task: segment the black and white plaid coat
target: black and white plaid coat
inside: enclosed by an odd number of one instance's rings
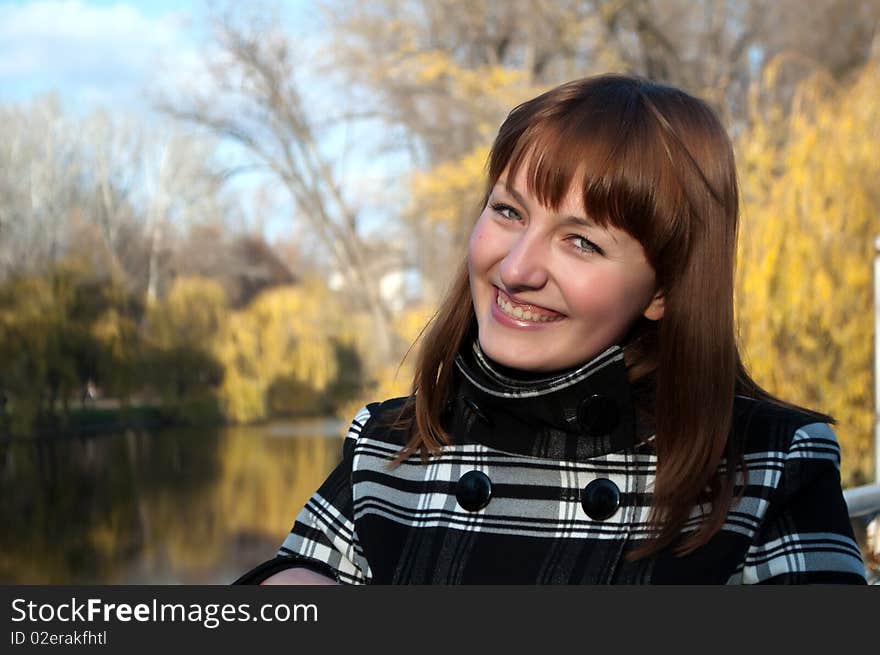
[[[838,442],[831,428],[807,415],[740,396],[735,399],[734,438],[743,439],[746,467],[743,497],[732,505],[722,530],[704,546],[682,558],[669,551],[631,563],[624,555],[644,542],[656,464],[650,428],[636,422],[621,349],[615,346],[567,375],[525,381],[509,377],[485,358],[477,346],[457,358],[456,398],[449,411],[453,443],[425,463],[416,455],[394,468],[389,467],[405,438],[388,428],[405,398],[369,404],[356,414],[345,441],[343,460],[303,508],[277,556],[243,576],[237,583],[257,583],[284,567],[303,566],[348,584],[636,584],[865,583],[865,570],[848,517],[840,483]],[[697,506],[682,533],[697,527],[706,508]]]

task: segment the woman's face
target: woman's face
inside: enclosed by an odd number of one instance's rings
[[[472,233],[468,250],[469,281],[479,330],[479,342],[483,351],[499,364],[527,371],[556,371],[581,364],[618,342],[641,314],[654,321],[663,316],[663,296],[655,290],[655,274],[640,243],[624,231],[596,226],[586,213],[575,184],[557,211],[546,208],[527,192],[524,164],[508,188],[505,172],[498,181]]]

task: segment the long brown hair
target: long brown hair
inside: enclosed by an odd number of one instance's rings
[[[713,508],[697,529],[675,547],[683,555],[706,543],[722,526],[735,494],[735,463],[743,464],[739,445],[730,438],[735,394],[741,394],[793,408],[760,388],[747,373],[738,352],[734,319],[733,289],[738,212],[738,190],[732,145],[720,121],[706,103],[674,88],[631,76],[605,75],[568,82],[514,108],[500,128],[489,155],[486,197],[503,172],[512,180],[525,165],[529,192],[547,207],[557,210],[573,183],[582,185],[584,208],[597,223],[625,230],[641,243],[664,295],[665,314],[658,322],[639,317],[623,341],[629,382],[651,393],[636,395],[637,410],[654,424],[657,467],[651,516],[655,538],[629,557],[644,557],[675,543],[694,505],[708,501]],[[453,362],[462,345],[474,334],[475,318],[465,261],[440,307],[424,332],[411,394],[397,422],[411,434],[400,459],[418,450],[424,459],[449,441],[440,417],[451,395]],[[818,420],[831,421],[830,417],[814,413]],[[724,457],[730,465],[718,467]]]

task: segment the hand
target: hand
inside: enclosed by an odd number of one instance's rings
[[[334,585],[339,583],[328,577],[314,572],[309,569],[300,567],[295,567],[283,570],[270,576],[260,584],[263,585]]]

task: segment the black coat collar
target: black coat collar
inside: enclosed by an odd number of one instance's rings
[[[475,339],[473,345],[463,349],[456,359],[456,382],[451,433],[455,442],[476,442],[506,452],[556,460],[583,461],[595,457],[632,448],[652,433],[649,427],[637,424],[622,348],[614,345],[583,365],[558,375],[528,380],[511,377],[485,357]]]

